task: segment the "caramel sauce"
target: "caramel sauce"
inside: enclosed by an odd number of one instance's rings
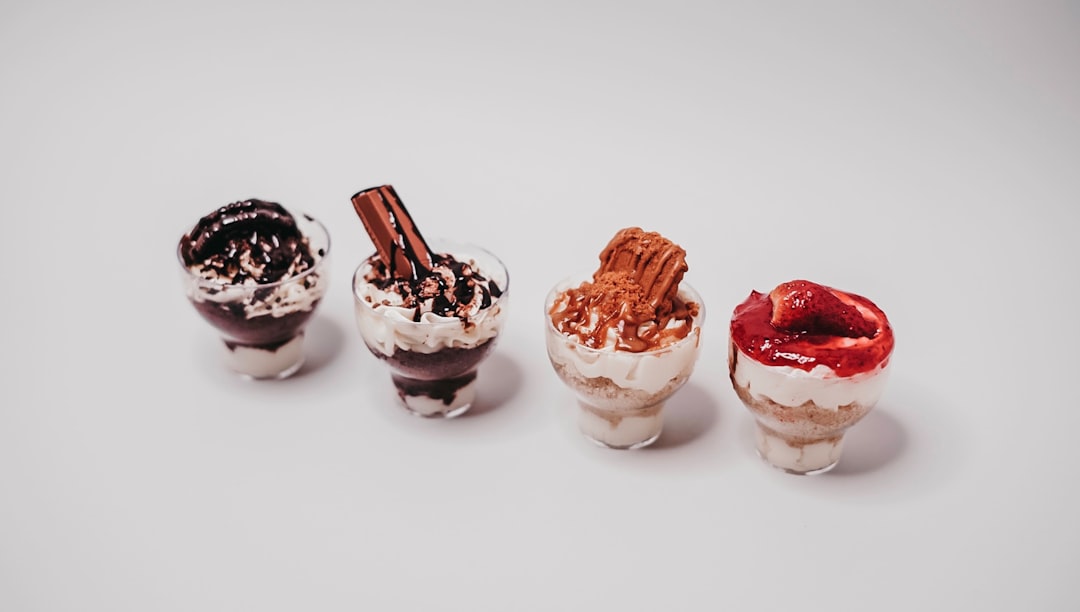
[[[672,344],[686,337],[692,329],[693,318],[698,314],[699,304],[678,299],[678,286],[688,268],[683,249],[659,234],[631,227],[619,231],[600,254],[601,264],[591,281],[566,290],[556,300],[549,312],[553,326],[563,334],[574,336],[585,346],[598,349],[609,344],[609,337],[614,335],[616,351],[644,352]]]

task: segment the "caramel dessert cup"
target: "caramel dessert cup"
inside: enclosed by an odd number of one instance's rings
[[[689,380],[699,354],[705,311],[699,294],[681,278],[687,269],[684,250],[660,235],[633,227],[619,231],[601,254],[601,266],[594,274],[570,277],[555,285],[545,299],[545,334],[548,357],[557,376],[574,392],[579,402],[578,425],[582,434],[592,442],[611,449],[635,449],[650,445],[662,435],[664,402]]]

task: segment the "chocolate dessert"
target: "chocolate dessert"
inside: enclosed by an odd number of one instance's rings
[[[463,244],[433,250],[421,234],[393,188],[387,185],[358,192],[351,201],[377,251],[358,267],[354,281],[358,327],[371,353],[388,364],[400,399],[409,410],[423,416],[455,417],[469,408],[473,400],[477,367],[490,353],[500,329],[508,278],[500,261],[482,249]]]
[[[299,368],[303,356],[301,348],[303,330],[325,292],[325,262],[329,242],[324,229],[311,216],[303,215],[298,219],[278,203],[253,199],[227,204],[204,217],[179,241],[178,254],[184,268],[188,295],[196,310],[221,332],[232,368],[255,378],[283,377]]]

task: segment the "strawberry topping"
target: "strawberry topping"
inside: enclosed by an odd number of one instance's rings
[[[877,323],[865,318],[854,303],[848,303],[843,301],[827,287],[805,280],[795,280],[778,285],[769,295],[772,305],[771,324],[779,330],[791,332],[802,332],[855,338],[862,337],[873,337],[877,331]]]
[[[742,352],[765,365],[788,366],[808,371],[819,365],[828,366],[839,376],[846,377],[872,370],[888,360],[894,345],[893,332],[883,311],[867,298],[803,280],[797,280],[781,284],[768,294],[752,291],[746,300],[735,308],[731,322],[731,340]]]

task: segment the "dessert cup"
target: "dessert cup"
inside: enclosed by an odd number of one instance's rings
[[[884,389],[888,376],[888,362],[873,370],[848,377],[837,377],[832,371],[820,366],[809,372],[794,368],[761,364],[742,351],[732,342],[729,349],[729,369],[733,386],[739,398],[754,416],[756,424],[755,444],[759,456],[771,465],[791,474],[819,474],[833,469],[840,460],[845,432],[873,409]]]
[[[329,235],[322,223],[307,215],[294,214],[295,224],[305,239],[314,263],[302,272],[286,276],[275,282],[235,284],[204,278],[185,264],[181,251],[183,244],[178,249],[182,278],[187,296],[199,314],[219,332],[222,342],[224,362],[228,368],[243,376],[255,379],[283,379],[297,372],[304,362],[304,329],[324,295],[328,285]]]
[[[679,285],[678,295],[684,302],[695,302],[699,306],[690,333],[685,337],[664,347],[641,352],[589,347],[581,343],[577,337],[561,333],[553,324],[550,311],[561,293],[590,279],[592,274],[581,274],[563,280],[552,288],[545,299],[545,324],[546,346],[549,359],[558,377],[571,389],[578,399],[578,427],[587,439],[603,447],[615,449],[636,449],[650,445],[659,438],[663,425],[663,410],[666,402],[691,376],[701,345],[701,331],[705,313],[700,297],[692,287],[684,282]]]
[[[463,262],[474,262],[476,270],[502,290],[499,296],[492,296],[491,304],[465,319],[443,316],[429,312],[417,316],[417,309],[385,305],[381,303],[378,289],[364,279],[378,255],[373,254],[357,267],[352,280],[356,320],[362,338],[373,355],[385,363],[402,404],[411,413],[422,417],[453,418],[470,410],[475,398],[478,367],[491,353],[505,319],[509,287],[508,271],[500,260],[485,249],[472,245],[445,240],[431,240],[433,252],[448,254]]]
[[[872,410],[885,389],[895,337],[884,312],[868,298],[801,279],[778,284],[769,294],[753,291],[732,313],[729,342],[729,374],[735,392],[755,418],[757,452],[768,464],[792,474],[818,474],[832,469],[840,460],[845,432]]]

